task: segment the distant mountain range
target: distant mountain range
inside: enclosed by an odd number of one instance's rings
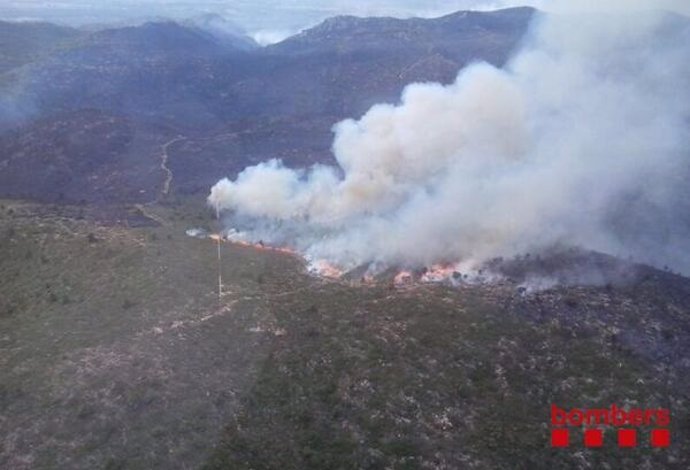
[[[330,127],[342,118],[359,116],[377,102],[396,102],[405,84],[422,81],[450,82],[467,62],[482,60],[502,66],[523,37],[536,10],[527,7],[490,12],[460,12],[435,19],[414,19],[335,17],[282,42],[262,48],[218,18],[208,17],[184,24],[160,22],[88,33],[46,23],[0,23],[0,127],[6,130],[0,136],[0,197],[20,197],[54,201],[147,201],[156,196],[164,176],[159,163],[162,145],[181,136],[168,150],[173,193],[203,193],[220,175],[231,175],[250,163],[278,156],[293,166],[330,161]]]

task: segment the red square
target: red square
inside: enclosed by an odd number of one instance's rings
[[[634,429],[618,429],[618,443],[619,447],[637,447],[637,431]]]
[[[569,447],[569,431],[566,429],[553,429],[551,439],[551,447]]]
[[[598,429],[586,429],[584,435],[584,442],[586,447],[603,447],[603,434],[602,430]]]
[[[670,443],[670,431],[667,429],[653,429],[651,432],[651,443],[652,447],[669,447]]]

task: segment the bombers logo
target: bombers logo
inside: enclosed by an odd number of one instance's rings
[[[567,427],[584,427],[584,446],[592,448],[604,446],[604,435],[602,427],[606,426],[617,428],[617,439],[619,447],[629,448],[638,446],[638,427],[652,428],[649,434],[650,447],[663,448],[670,446],[670,433],[669,428],[671,415],[669,409],[633,409],[625,410],[615,405],[602,409],[582,409],[576,408],[569,410],[562,409],[552,403],[551,408],[551,447],[568,447],[570,443],[570,431]]]

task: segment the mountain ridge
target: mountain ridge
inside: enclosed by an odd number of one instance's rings
[[[197,28],[170,22],[150,22],[137,26],[101,30],[81,37],[71,47],[3,74],[0,87],[8,91],[0,99],[6,102],[5,128],[15,127],[14,135],[23,133],[42,139],[36,119],[64,121],[61,128],[76,133],[83,120],[83,110],[95,110],[128,122],[136,136],[158,131],[146,141],[154,141],[181,134],[187,139],[171,148],[170,163],[177,176],[173,182],[172,191],[193,195],[206,190],[219,175],[234,175],[249,163],[279,157],[292,166],[307,166],[314,163],[332,163],[330,126],[343,119],[360,115],[377,102],[397,102],[403,87],[412,82],[431,81],[450,83],[465,64],[481,59],[501,67],[521,40],[535,11],[529,8],[488,13],[460,13],[435,19],[343,18],[328,20],[276,45],[259,48],[232,47]],[[30,144],[31,138],[0,138],[1,180],[14,183],[3,185],[0,196],[35,198],[46,201],[84,192],[86,201],[102,200],[95,185],[69,188],[81,179],[75,172],[61,191],[47,191],[56,184],[26,184],[26,174],[49,176],[39,162],[56,158],[68,166],[72,157],[76,168],[81,168],[78,155],[58,155],[50,145]],[[140,159],[125,158],[112,160],[111,171],[121,175],[148,173],[153,150],[149,146]],[[129,190],[109,192],[114,201],[131,201],[131,195],[139,194],[139,202],[146,202],[158,189],[153,185],[142,189],[138,177]],[[107,139],[94,133],[89,150],[108,153]],[[492,16],[481,29],[471,26],[486,15]],[[337,24],[338,33],[322,33]],[[42,137],[48,142],[55,138],[50,132]],[[121,182],[123,189],[130,186],[127,180]],[[73,196],[59,200],[76,202]]]

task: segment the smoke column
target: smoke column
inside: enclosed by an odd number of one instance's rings
[[[292,246],[310,258],[327,260],[346,269],[366,263],[415,267],[447,262],[474,261],[547,249],[555,245],[580,246],[659,265],[667,264],[686,273],[690,272],[690,191],[687,186],[690,164],[690,30],[688,18],[666,12],[617,10],[615,1],[606,12],[556,12],[538,16],[521,50],[503,70],[481,62],[462,69],[453,84],[424,83],[407,85],[398,104],[376,104],[360,120],[346,120],[334,126],[333,152],[340,168],[318,165],[305,169],[288,169],[277,159],[244,169],[233,182],[224,178],[213,187],[208,202],[223,211],[232,237]]]

